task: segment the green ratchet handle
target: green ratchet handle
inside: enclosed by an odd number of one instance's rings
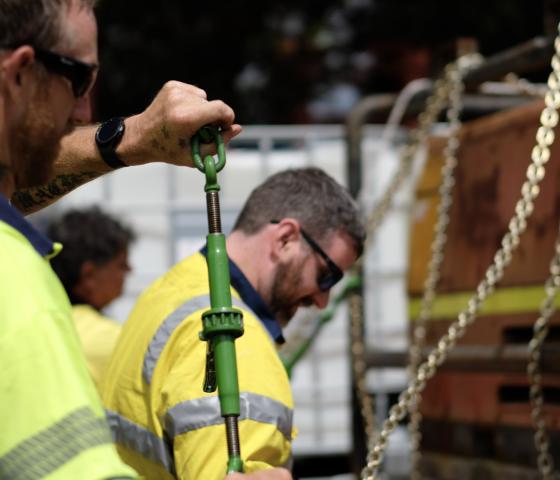
[[[240,414],[240,404],[235,342],[244,332],[242,312],[232,307],[229,267],[225,238],[222,232],[219,199],[220,187],[217,180],[217,173],[225,167],[226,160],[223,139],[218,129],[208,126],[202,128],[192,137],[191,148],[195,166],[206,175],[205,190],[206,194],[208,219],[207,254],[211,308],[202,314],[202,331],[198,334],[201,340],[207,342],[206,367],[203,390],[208,393],[218,390],[221,413],[225,420],[228,455],[227,473],[243,471],[243,464],[241,459],[238,426],[238,418]],[[200,151],[200,144],[214,142],[217,146],[217,161],[209,154],[203,160]]]

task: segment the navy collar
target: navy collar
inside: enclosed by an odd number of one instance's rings
[[[53,254],[55,250],[53,242],[32,226],[23,216],[18,210],[11,205],[1,193],[0,195],[0,220],[8,224],[24,236],[31,244],[39,254],[43,257],[49,256]]]
[[[238,266],[228,257],[231,285],[239,294],[241,298],[257,316],[277,344],[281,344],[285,343],[280,324],[274,316],[269,307],[259,294],[253,287]],[[207,257],[207,246],[205,245],[199,252]]]

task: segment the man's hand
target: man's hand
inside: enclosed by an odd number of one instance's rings
[[[249,474],[232,473],[226,476],[224,480],[292,480],[292,476],[288,470],[281,468],[273,468],[275,469],[264,470],[257,472]]]
[[[194,86],[175,81],[169,81],[162,88],[149,106],[143,113],[130,117],[125,121],[126,131],[118,151],[121,158],[126,165],[139,165],[156,161],[179,165],[193,166],[190,148],[191,137],[203,126],[210,125],[221,127],[223,139],[226,144],[241,131],[241,127],[234,123],[235,116],[233,110],[220,100],[208,101],[204,91]],[[201,145],[201,154],[216,153],[212,145],[207,146]]]
[[[171,80],[165,84],[145,111],[137,115],[127,118],[125,122],[125,134],[117,149],[118,155],[127,166],[140,165],[153,162],[162,162],[178,165],[193,166],[190,145],[192,135],[204,126],[210,124],[221,128],[223,139],[226,144],[242,131],[240,125],[234,123],[234,111],[221,100],[208,101],[204,91],[194,86]],[[12,197],[12,203],[25,214],[35,212],[56,201],[72,190],[113,170],[101,159],[94,140],[97,126],[85,126],[76,129],[62,139],[60,153],[54,164],[51,177],[46,184],[24,189],[16,184],[16,191]],[[213,145],[201,145],[201,155],[216,153]]]

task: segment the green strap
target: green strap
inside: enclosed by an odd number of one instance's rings
[[[112,443],[111,435],[105,418],[96,417],[89,407],[83,407],[73,412],[54,424],[20,443],[0,458],[0,478],[14,480],[30,480],[46,477],[84,451],[97,446]],[[2,432],[4,436],[10,432]]]

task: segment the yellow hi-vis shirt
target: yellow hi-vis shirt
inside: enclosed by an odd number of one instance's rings
[[[99,390],[102,377],[106,369],[111,354],[115,346],[121,330],[121,325],[104,316],[92,306],[84,304],[72,305],[72,314],[86,360],[89,371],[96,386]]]
[[[227,461],[227,450],[224,424],[216,394],[205,394],[202,388],[205,369],[206,343],[199,340],[198,334],[202,329],[201,314],[210,307],[206,258],[198,253],[179,263],[144,292],[125,323],[102,384],[102,396],[121,457],[147,479],[224,480]],[[238,293],[232,289],[233,305],[243,311],[245,334],[235,341],[236,347],[241,397],[241,415],[239,423],[241,453],[246,472],[278,466],[289,466],[291,460],[292,419],[293,403],[289,381],[274,344],[262,322],[239,298]]]
[[[114,446],[101,403],[86,366],[72,319],[70,303],[61,284],[44,257],[53,254],[53,244],[38,232],[0,195],[0,429],[0,479],[16,480],[46,478],[54,480],[98,480],[114,478],[138,478],[134,471],[120,460]]]

